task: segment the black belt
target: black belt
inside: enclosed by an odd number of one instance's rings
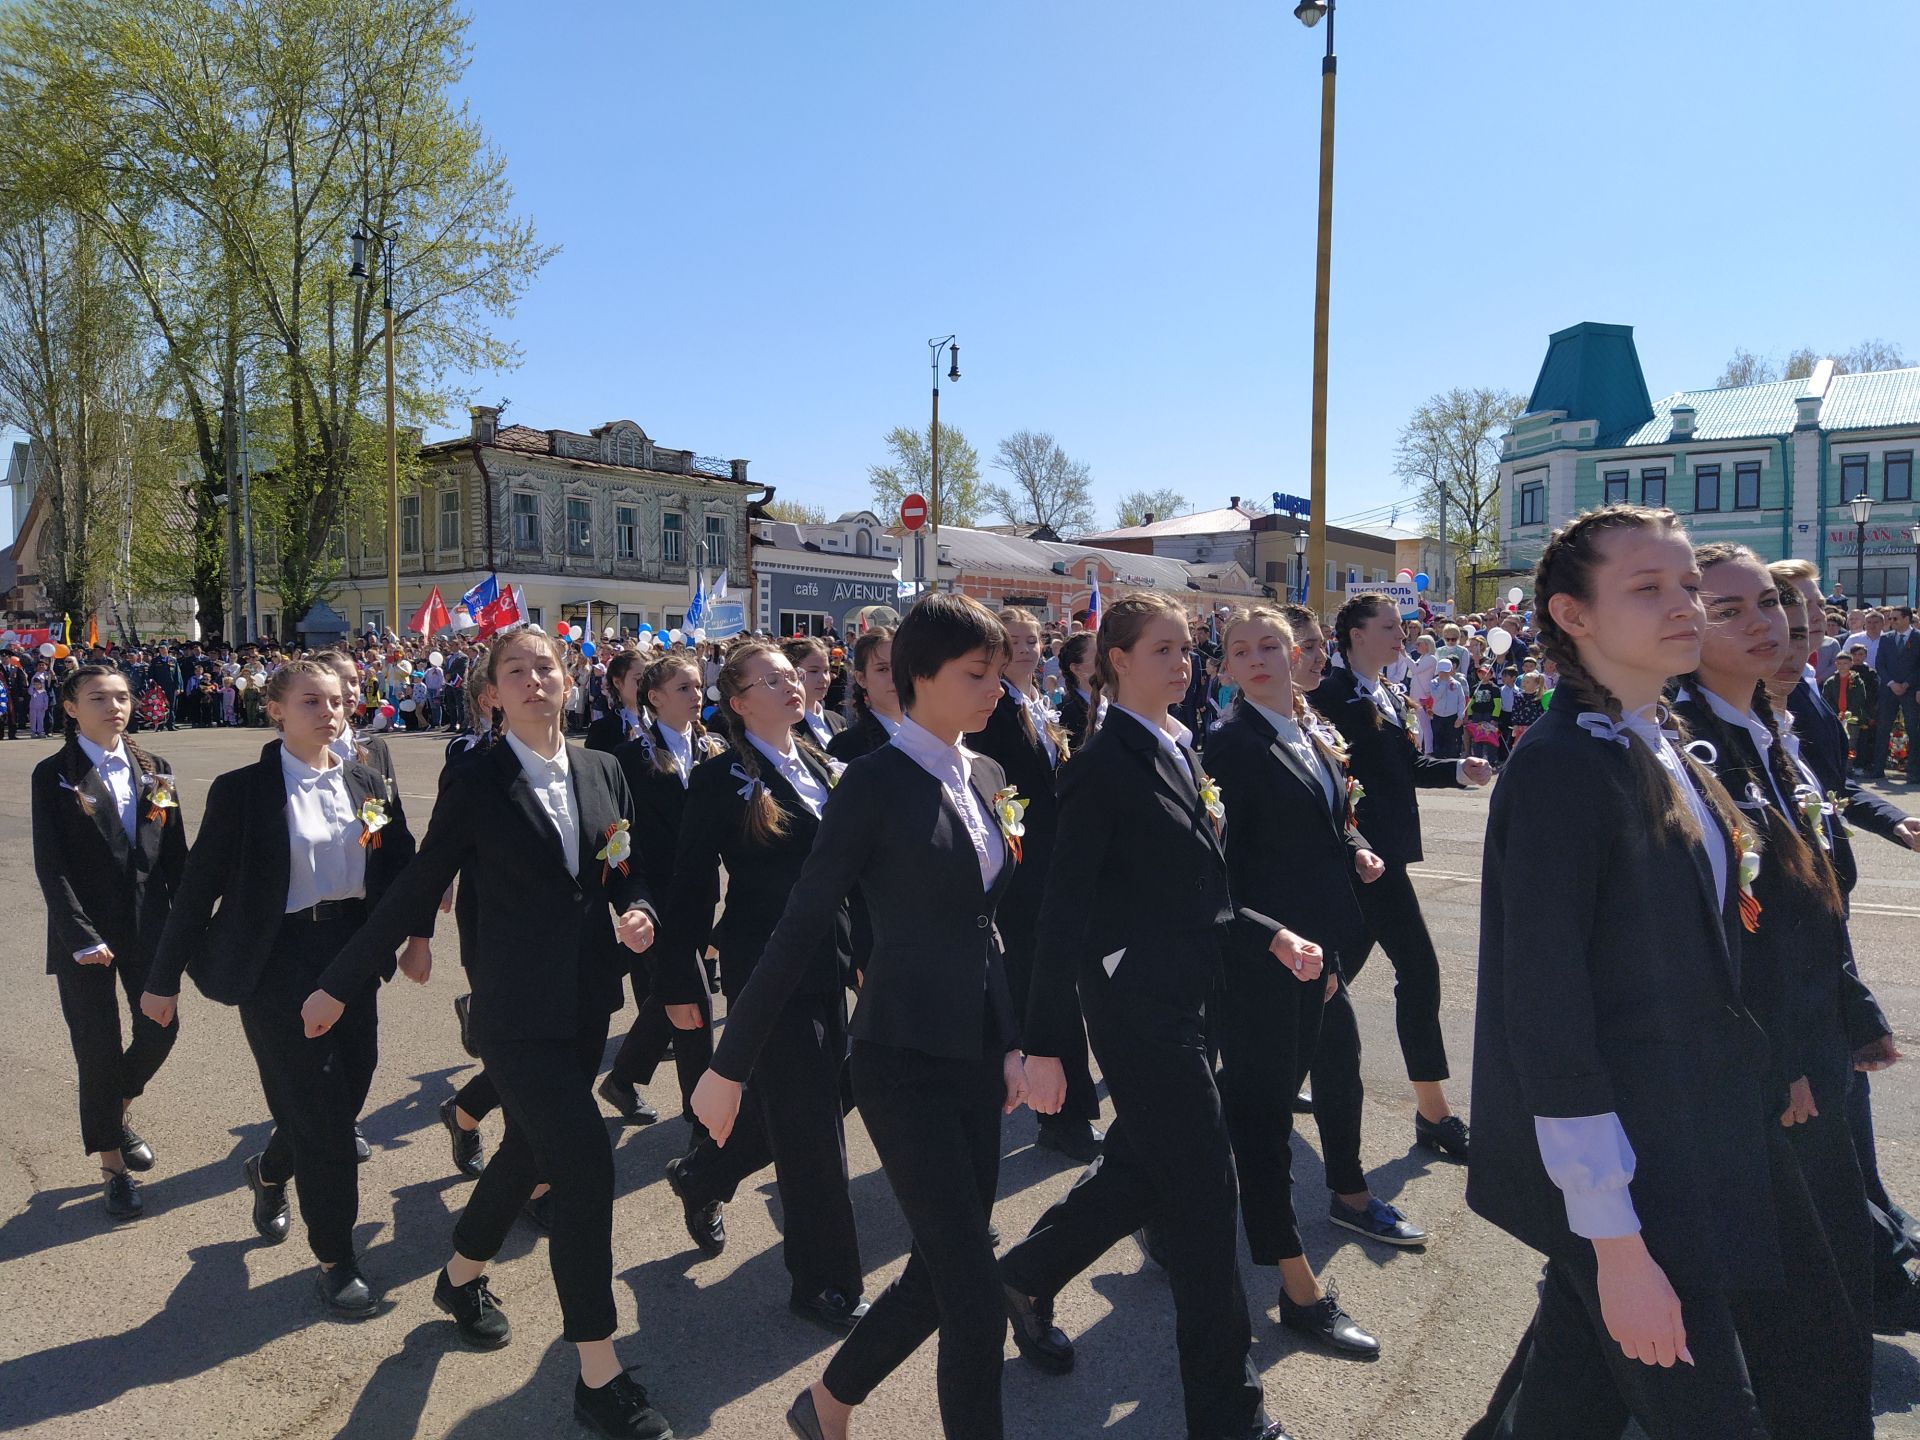
[[[365,912],[365,900],[357,898],[321,902],[311,907],[297,911],[287,912],[284,918],[286,922],[303,923],[319,923],[337,920],[362,918]]]

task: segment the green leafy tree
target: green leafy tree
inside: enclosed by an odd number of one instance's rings
[[[901,502],[908,494],[919,493],[933,503],[927,432],[903,426],[892,429],[884,439],[892,462],[868,467],[873,506],[882,519],[897,516]],[[971,528],[979,523],[986,508],[977,453],[957,427],[942,425],[939,431],[940,482],[940,513],[933,518],[946,525]]]
[[[1170,487],[1156,490],[1135,490],[1123,496],[1118,504],[1115,520],[1115,528],[1129,528],[1146,523],[1149,515],[1157,519],[1168,519],[1188,508],[1190,502],[1180,493]]]
[[[790,500],[777,500],[765,506],[766,513],[774,520],[800,525],[825,525],[828,518],[823,507]]]
[[[1444,513],[1444,538],[1452,548],[1451,563],[1456,570],[1463,565],[1470,571],[1468,601],[1478,596],[1479,568],[1497,561],[1500,537],[1499,468],[1502,437],[1524,410],[1526,398],[1501,389],[1457,388],[1434,395],[1418,408],[1400,432],[1393,466],[1404,484],[1415,490],[1417,508],[1430,533],[1441,534]]]

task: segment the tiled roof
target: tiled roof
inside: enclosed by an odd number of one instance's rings
[[[1188,591],[1198,570],[1177,559],[1107,550],[1078,544],[1026,540],[985,531],[946,526],[939,532],[942,546],[959,570],[978,569],[1059,579],[1052,567],[1057,560],[1084,577],[1084,561],[1097,557],[1115,573],[1118,583],[1128,588],[1147,588],[1181,594]],[[1211,567],[1211,571],[1230,573],[1229,567]]]
[[[523,425],[516,424],[499,428],[495,433],[493,444],[497,447],[544,455],[551,453],[551,439],[548,432]]]
[[[1783,435],[1794,429],[1797,413],[1794,401],[1807,385],[1804,379],[1716,389],[1677,392],[1654,402],[1652,419],[1625,433],[1613,435],[1601,434],[1597,443],[1604,448],[1666,444],[1674,439],[1671,411],[1684,402],[1696,411],[1692,440],[1719,440]]]
[[[1648,396],[1630,326],[1584,322],[1553,334],[1527,407],[1528,414],[1561,409],[1572,419],[1597,421],[1604,445],[1607,432],[1623,433],[1641,425],[1648,415]]]
[[[1834,430],[1920,424],[1920,366],[1895,370],[1835,376],[1829,385],[1819,419],[1823,429]]]
[[[1253,516],[1245,511],[1231,506],[1162,520],[1156,522],[1076,537],[1087,542],[1116,539],[1138,539],[1223,533],[1249,530]]]

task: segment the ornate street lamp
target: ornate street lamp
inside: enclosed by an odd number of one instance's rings
[[[1849,503],[1856,526],[1857,553],[1856,568],[1856,602],[1863,610],[1866,604],[1864,594],[1864,563],[1867,541],[1866,532],[1874,502],[1864,489]]]

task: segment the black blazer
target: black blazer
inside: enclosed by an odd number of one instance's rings
[[[65,746],[35,766],[30,781],[32,842],[36,874],[47,903],[47,974],[75,967],[74,953],[105,943],[119,962],[148,969],[155,955],[187,862],[184,814],[179,807],[163,810],[161,821],[149,820],[150,794],[136,765],[133,769],[136,821],[133,841],[129,842],[110,794],[91,762],[81,755],[85,770],[75,791],[66,789]],[[157,775],[172,778],[169,763],[149,752]]]
[[[458,883],[453,910],[460,947],[460,960],[464,969],[468,967],[477,946],[478,902],[474,885],[470,884],[463,867]],[[449,742],[438,784],[438,792],[444,792],[450,776],[458,768],[475,763],[483,758],[494,743],[491,732],[481,734],[457,736]]]
[[[1352,670],[1331,667],[1308,698],[1311,704],[1338,729],[1349,753],[1349,770],[1366,791],[1355,809],[1360,829],[1369,837],[1370,847],[1384,860],[1405,865],[1423,860],[1416,787],[1453,788],[1458,786],[1458,761],[1422,755],[1405,727],[1410,703],[1396,690],[1390,691],[1402,724],[1389,723],[1370,694],[1360,689]]]
[[[1171,1034],[1180,1033],[1199,1015],[1218,975],[1220,948],[1213,933],[1238,917],[1273,935],[1278,923],[1252,911],[1236,911],[1230,893],[1223,840],[1206,812],[1195,783],[1144,725],[1115,706],[1091,742],[1060,770],[1058,833],[1039,917],[1024,1042],[1027,1053],[1058,1058],[1082,1043],[1074,987],[1108,986]],[[1204,775],[1191,748],[1182,747],[1192,775]]]
[[[750,840],[745,832],[746,794],[751,784],[747,770],[730,751],[696,766],[686,792],[671,887],[667,893],[661,955],[654,967],[654,993],[663,1004],[695,1003],[707,988],[699,958],[708,940],[719,949],[721,988],[731,1003],[746,986],[780,920],[822,824],[802,802],[790,783],[758,753],[761,780],[786,817],[787,833],[767,845]],[[814,998],[840,997],[851,948],[848,924],[843,908],[822,936],[796,985],[800,992]],[[797,745],[797,754],[824,786],[834,784],[830,771]],[[717,925],[712,920],[722,862],[727,876],[725,905]]]
[[[1036,730],[1031,738],[1021,719],[1021,702],[1005,691],[983,730],[964,741],[971,750],[997,761],[1007,780],[1029,804],[1024,817],[1021,863],[997,915],[1009,949],[1032,949],[1058,828],[1059,803],[1056,793],[1056,764]]]
[[[847,764],[890,743],[891,736],[881,721],[871,711],[863,711],[852,724],[836,732],[826,749],[831,757]]]
[[[1321,780],[1308,772],[1262,713],[1243,701],[1209,738],[1205,762],[1220,785],[1227,814],[1226,854],[1231,894],[1240,901],[1325,949],[1329,968],[1364,950],[1370,939],[1356,894],[1355,855],[1370,845],[1353,823],[1345,770],[1323,745],[1315,748],[1322,762],[1334,768],[1335,798],[1330,806]],[[1265,958],[1268,937],[1256,931],[1229,948],[1229,957]]]
[[[677,769],[663,771],[656,763],[657,754],[670,754],[657,722],[648,720],[634,740],[624,741],[612,752],[625,777],[635,806],[634,833],[650,892],[663,906],[672,881],[680,829],[691,778],[684,783]],[[708,731],[693,744],[694,767],[727,750],[721,736]]]
[[[379,775],[384,785],[384,797],[397,821],[404,823],[404,809],[390,749],[383,738],[373,735],[361,735],[354,739],[354,759]]]
[[[610,754],[629,741],[626,723],[619,712],[602,715],[587,726],[583,743],[588,749]]]
[[[1768,1041],[1742,998],[1742,934],[1736,914],[1738,856],[1729,847],[1727,887],[1717,894],[1703,848],[1655,831],[1638,805],[1627,749],[1582,730],[1572,695],[1563,689],[1557,702],[1516,746],[1492,798],[1485,844],[1472,1094],[1474,1154],[1466,1193],[1472,1210],[1549,1257],[1583,1258],[1589,1244],[1568,1228],[1563,1196],[1545,1172],[1533,1121],[1616,1113],[1638,1160],[1630,1193],[1652,1255],[1672,1277],[1728,1286],[1771,1288],[1782,1283],[1766,1150],[1767,1127],[1779,1124],[1762,1093]]]
[[[751,981],[733,1003],[711,1066],[718,1074],[745,1081],[786,999],[808,974],[815,950],[837,922],[843,900],[857,883],[867,897],[875,940],[850,1032],[853,1039],[962,1060],[1006,1052],[1016,1046],[1016,1021],[993,917],[1018,865],[1010,849],[992,887],[984,887],[973,842],[942,785],[901,749],[890,744],[849,765],[824,811],[818,835]],[[993,760],[975,756],[971,762],[973,790],[988,804],[1006,779]]]
[[[1849,742],[1845,727],[1836,711],[1810,683],[1803,679],[1789,696],[1788,706],[1800,739],[1801,756],[1818,781],[1824,794],[1838,796],[1847,823],[1898,843],[1897,828],[1907,817],[1900,808],[1858,784],[1848,769]],[[1844,827],[1834,827],[1833,859],[1844,890],[1850,893],[1858,881],[1857,861]]]
[[[829,745],[833,738],[843,733],[849,728],[847,721],[837,708],[828,705],[823,707],[823,719],[829,731]],[[807,719],[804,717],[793,726],[795,735],[811,740],[817,747],[820,743]]]
[[[579,820],[579,867],[568,872],[560,842],[512,747],[502,740],[474,761],[448,771],[419,854],[320,979],[320,987],[336,997],[346,995],[410,934],[426,934],[446,886],[460,873],[478,890],[474,950],[467,964],[473,987],[470,1028],[478,1046],[504,1041],[567,1039],[577,1035],[582,1015],[619,1009],[627,952],[615,938],[610,910],[654,912],[636,850],[624,874],[596,858],[617,820],[634,821],[634,806],[619,767],[611,757],[568,745],[567,753]]]
[[[1061,725],[1068,735],[1071,746],[1077,750],[1084,747],[1087,742],[1085,732],[1090,706],[1071,682],[1067,680],[1064,697],[1060,707]]]
[[[1760,872],[1752,889],[1762,908],[1757,931],[1747,937],[1744,988],[1748,1006],[1767,1032],[1772,1045],[1770,1101],[1784,1109],[1786,1084],[1804,1076],[1816,1082],[1819,1104],[1839,1103],[1847,1074],[1838,1068],[1847,1045],[1863,1045],[1891,1030],[1875,999],[1856,973],[1844,918],[1792,880],[1782,865],[1771,863],[1763,848]],[[1746,827],[1764,840],[1771,825],[1792,826],[1775,803],[1759,751],[1746,729],[1721,722],[1702,701],[1683,689],[1672,710],[1694,736],[1707,739],[1715,750],[1714,770],[1740,810]],[[1831,847],[1837,827],[1826,817],[1821,825]]]
[[[265,745],[258,761],[216,777],[146,989],[157,995],[176,995],[183,971],[209,1000],[232,1005],[248,1000],[272,978],[265,973],[285,914],[291,858],[280,740]],[[365,880],[369,910],[379,901],[413,857],[415,846],[401,809],[389,803],[390,822],[379,831],[380,845],[368,849]],[[356,761],[343,762],[346,787],[356,813],[369,800],[387,801],[386,784],[375,770]],[[398,938],[359,980],[392,976]],[[335,997],[350,998],[354,990],[338,990]]]

